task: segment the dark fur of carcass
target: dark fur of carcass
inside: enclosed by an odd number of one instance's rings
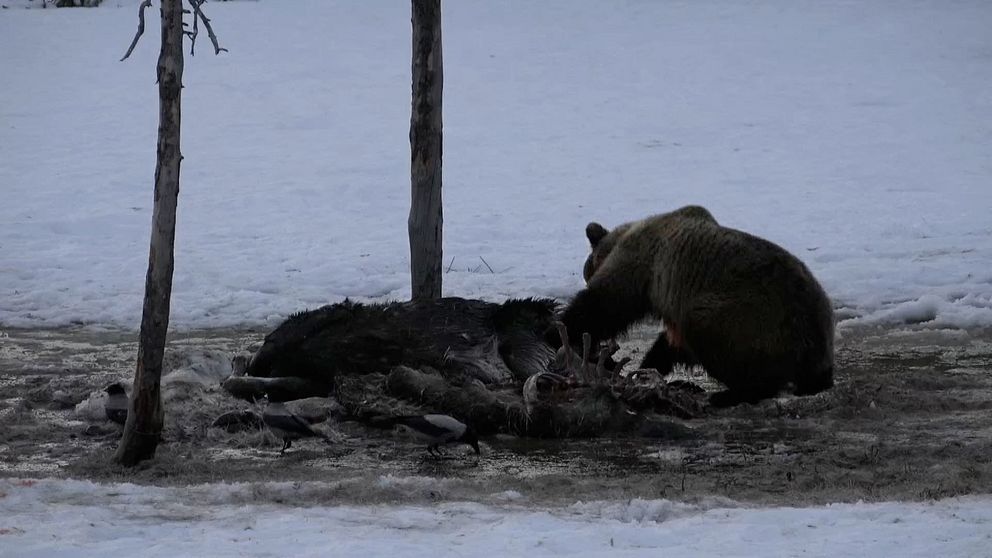
[[[351,418],[371,423],[384,416],[442,412],[468,422],[484,435],[499,432],[542,437],[596,436],[608,432],[672,435],[672,416],[690,418],[692,412],[672,412],[669,395],[652,388],[654,396],[636,388],[619,389],[611,372],[595,379],[564,370],[569,379],[558,394],[543,394],[535,400],[525,400],[520,390],[529,377],[556,369],[555,352],[547,340],[548,331],[556,330],[556,303],[547,299],[515,299],[501,304],[452,297],[429,301],[364,304],[348,301],[293,315],[271,332],[246,367],[226,380],[223,385],[232,395],[253,401],[266,393],[272,401],[334,395]],[[692,408],[678,405],[676,411]]]
[[[504,384],[525,379],[534,373],[543,372],[554,353],[543,337],[553,320],[557,304],[547,299],[518,299],[499,304],[477,300],[449,297],[436,300],[378,304],[362,304],[348,301],[293,315],[269,334],[247,367],[246,374],[252,377],[299,377],[316,384],[315,389],[331,390],[339,376],[389,372],[394,366],[403,365],[415,368],[429,367],[438,370],[447,378],[458,381],[463,377],[475,378],[486,384]]]

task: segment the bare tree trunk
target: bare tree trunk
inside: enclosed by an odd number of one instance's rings
[[[442,87],[443,83],[440,0],[412,0],[412,112],[410,132],[412,201],[408,222],[411,258],[412,299],[440,299],[442,283]]]
[[[182,0],[161,0],[161,49],[157,65],[160,105],[152,230],[133,394],[123,436],[113,460],[130,467],[154,456],[163,426],[163,411],[160,389],[160,379],[170,311],[176,214],[181,161],[180,144],[181,84],[183,68],[182,42],[183,38]]]

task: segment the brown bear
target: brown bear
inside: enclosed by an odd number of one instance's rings
[[[611,231],[593,222],[585,230],[592,249],[583,267],[587,286],[577,294],[561,315],[570,339],[580,340],[583,332],[589,332],[595,343],[618,336],[634,323],[650,315],[660,318],[666,328],[645,356],[641,366],[668,373],[675,363],[698,364],[728,389],[711,395],[710,404],[718,408],[745,402],[753,403],[789,389],[798,395],[814,394],[832,387],[834,360],[834,320],[831,302],[808,268],[797,258],[773,242],[718,224],[706,208],[690,205],[677,210],[618,226]]]

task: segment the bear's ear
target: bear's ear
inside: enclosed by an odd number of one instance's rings
[[[595,248],[608,233],[609,231],[604,227],[598,223],[594,222],[590,222],[586,228],[586,235],[592,247]]]

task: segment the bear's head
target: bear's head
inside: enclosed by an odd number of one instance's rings
[[[590,243],[591,251],[583,266],[583,277],[587,284],[623,237],[637,222],[620,225],[610,231],[597,222],[590,222],[586,228],[586,235]],[[665,214],[656,216],[648,219],[659,219],[664,221],[666,225],[678,227],[688,219],[702,221],[717,225],[717,221],[708,210],[701,206],[695,205],[689,205]]]

